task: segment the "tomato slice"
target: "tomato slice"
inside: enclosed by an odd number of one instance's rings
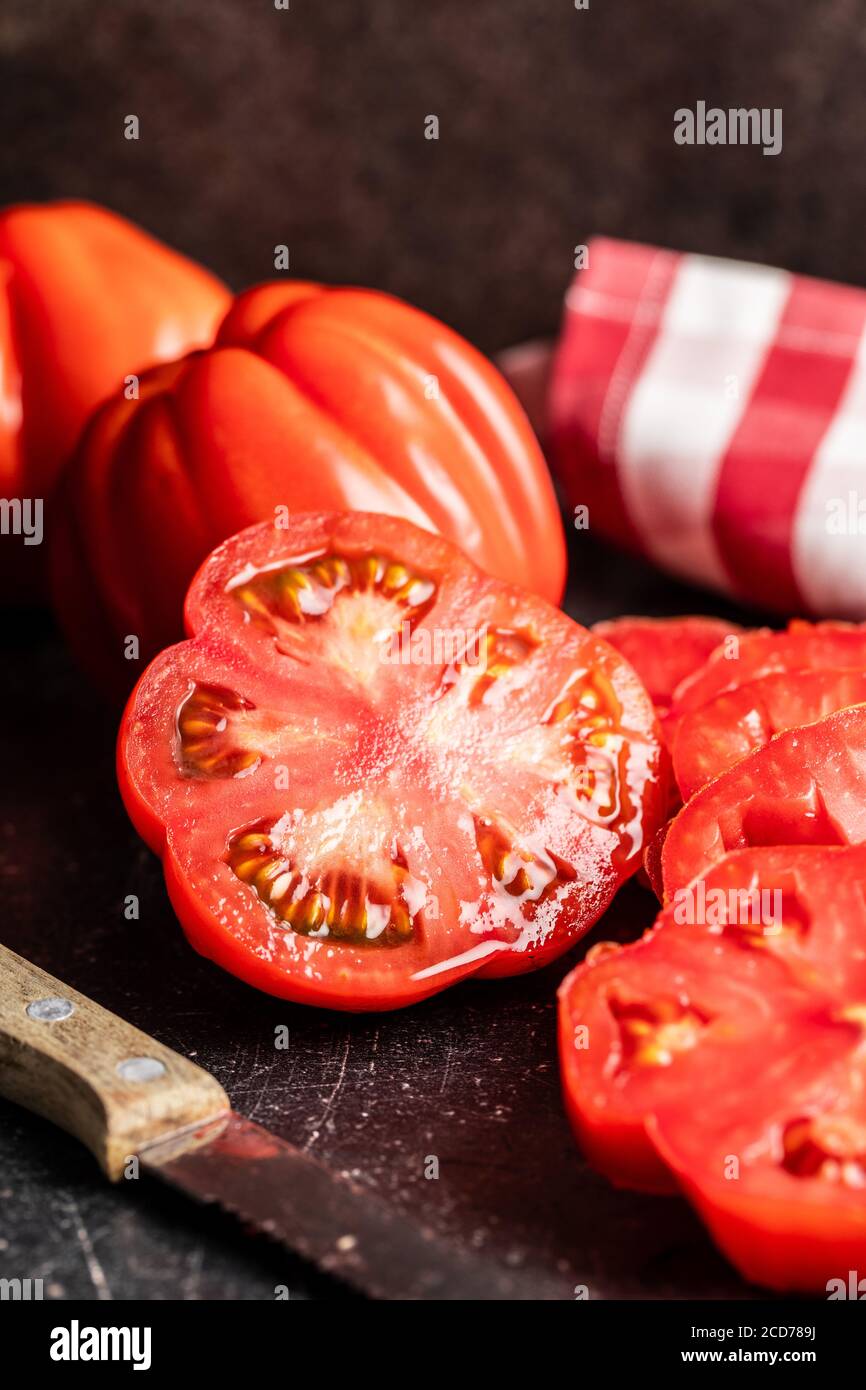
[[[704,882],[681,894],[639,942],[623,947],[601,942],[564,982],[559,991],[559,1046],[566,1107],[580,1145],[591,1162],[617,1184],[652,1192],[673,1191],[676,1182],[648,1136],[647,1121],[662,1110],[679,1107],[689,1116],[694,1098],[709,1090],[715,1097],[719,1070],[732,1050],[753,1077],[762,1056],[775,1056],[789,1017],[811,1017],[820,1001],[861,996],[866,986],[866,849],[759,849],[734,852],[709,871]]]
[[[665,840],[673,818],[681,802],[677,799],[676,806],[671,805],[674,799],[675,787],[670,787],[668,809],[672,814],[667,815],[659,829],[651,836],[647,843],[638,880],[654,892],[660,903],[663,899],[662,854]]]
[[[784,632],[762,629],[749,632],[713,652],[703,666],[688,677],[677,688],[672,699],[672,717],[677,719],[723,693],[775,672],[789,671],[853,669],[866,667],[866,626],[839,622],[810,623],[795,619]]]
[[[650,694],[661,722],[663,740],[668,743],[667,729],[673,692],[685,678],[701,667],[711,653],[729,637],[738,635],[742,629],[721,619],[702,616],[687,616],[657,619],[627,616],[595,624],[592,630],[619,650],[636,670]],[[682,803],[668,759],[663,762],[663,774],[668,783],[667,815],[672,816]],[[658,894],[655,856],[651,852],[641,870],[640,878]]]
[[[698,792],[675,817],[666,836],[661,855],[664,900],[668,902],[675,891],[704,873],[730,850],[752,846],[791,845],[857,845],[866,841],[866,705],[860,704],[834,713],[817,722],[780,733],[763,747],[759,747]]]
[[[119,779],[129,813],[145,839],[162,856],[170,897],[193,946],[242,979],[284,998],[348,1009],[389,1009],[426,997],[469,975],[501,976],[537,968],[560,954],[598,918],[623,880],[637,868],[645,841],[660,822],[659,735],[650,700],[633,671],[612,648],[539,598],[482,574],[451,544],[397,519],[358,513],[314,513],[295,516],[287,530],[266,523],[241,532],[212,553],[192,584],[185,609],[190,640],[163,652],[145,672],[125,712],[119,743]]]
[[[689,1107],[666,1106],[651,1118],[647,1127],[655,1146],[706,1223],[716,1242],[745,1278],[778,1290],[833,1293],[833,1283],[849,1297],[850,1272],[866,1269],[866,1052],[863,1003],[858,1008],[818,1009],[810,1016],[787,1020],[767,1052],[747,1054],[740,1049],[721,1059],[711,1085],[696,1093]]]
[[[679,722],[672,750],[674,773],[683,801],[687,800],[709,781],[727,770],[756,748],[765,746],[777,733],[816,721],[837,710],[866,701],[866,671],[858,669],[833,671],[819,670],[779,673],[748,682],[685,714]]]
[[[591,629],[619,650],[635,669],[647,688],[654,703],[661,714],[667,713],[676,688],[699,669],[727,637],[744,632],[739,626],[714,617],[691,615],[668,618],[652,618],[628,616],[597,623]]]

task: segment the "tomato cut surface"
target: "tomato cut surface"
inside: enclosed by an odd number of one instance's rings
[[[775,672],[866,668],[866,626],[836,622],[811,623],[795,619],[784,632],[763,629],[745,633],[734,642],[726,643],[711,654],[705,664],[677,686],[672,703],[672,716],[676,719],[723,693]]]
[[[649,693],[661,722],[663,740],[668,743],[668,723],[673,692],[685,678],[701,667],[711,653],[729,637],[738,635],[742,629],[721,619],[701,616],[688,616],[660,619],[627,616],[595,624],[592,630],[619,650],[638,673]],[[672,815],[681,804],[669,759],[665,759],[663,768],[668,784],[667,814]],[[656,892],[653,862],[644,863],[644,877]]]
[[[836,1001],[862,998],[866,989],[866,849],[782,848],[735,851],[680,894],[639,942],[624,947],[602,942],[562,984],[559,994],[560,1059],[566,1106],[578,1140],[590,1161],[617,1184],[655,1192],[674,1191],[676,1180],[652,1141],[647,1122],[661,1112],[691,1114],[694,1099],[706,1093],[717,1100],[719,1069],[732,1070],[741,1092],[759,1075],[763,1059],[773,1061],[788,1045],[794,1019],[810,1021],[818,1010],[838,1012]]]
[[[866,1262],[866,1055],[863,1003],[858,1009],[815,1010],[813,1016],[787,1020],[765,1052],[754,1050],[751,1067],[735,1052],[720,1060],[711,1086],[695,1094],[691,1107],[664,1107],[650,1119],[648,1128],[656,1149],[702,1217],[717,1243],[745,1278],[781,1291],[832,1293],[834,1284],[848,1295],[850,1271],[862,1271]]]
[[[664,898],[667,902],[676,890],[702,874],[730,850],[761,845],[854,845],[866,842],[866,705],[861,704],[832,714],[812,724],[783,732],[751,753],[696,794],[675,817],[666,836],[661,856]]]
[[[708,782],[734,765],[754,749],[765,746],[777,733],[816,721],[837,710],[866,701],[866,670],[822,670],[778,673],[752,681],[725,693],[683,716],[678,725],[672,751],[674,772],[681,796],[685,802]]]
[[[280,997],[350,1009],[390,1008],[416,1001],[470,975],[498,976],[537,968],[561,953],[597,919],[622,881],[637,868],[645,841],[661,820],[658,728],[648,696],[629,666],[611,647],[535,596],[487,577],[449,543],[400,520],[365,513],[299,514],[288,530],[260,524],[223,543],[207,560],[189,590],[185,616],[191,640],[163,652],[146,671],[127,706],[119,742],[119,778],[126,806],[143,836],[163,858],[170,896],[193,946],[241,978]]]
[[[742,628],[717,618],[693,615],[659,619],[631,616],[596,623],[592,630],[609,642],[623,654],[641,677],[660,713],[666,713],[678,686],[699,669],[727,637],[742,633]]]

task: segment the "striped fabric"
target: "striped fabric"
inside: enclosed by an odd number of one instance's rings
[[[866,619],[866,292],[767,268],[598,238],[589,244],[588,262],[569,291],[549,388],[549,436],[554,462],[571,504],[588,506],[590,528],[641,552],[674,574],[781,611]]]

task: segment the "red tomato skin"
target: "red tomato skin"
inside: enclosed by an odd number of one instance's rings
[[[649,618],[630,615],[593,624],[593,630],[609,642],[627,658],[644,682],[661,717],[667,713],[675,690],[704,664],[711,654],[729,636],[742,634],[743,628],[718,618],[699,615],[680,616],[668,618]]]
[[[211,274],[116,214],[84,201],[16,205],[0,213],[0,492],[6,496],[50,498],[58,472],[72,452],[88,415],[104,398],[123,387],[126,377],[211,341],[230,301],[228,290]]]
[[[566,1112],[578,1144],[588,1161],[616,1186],[657,1195],[676,1193],[678,1183],[650,1138],[646,1124],[658,1107],[670,1102],[670,1090],[674,1089],[680,1105],[687,1104],[714,1069],[705,1059],[721,1046],[718,1040],[678,1057],[673,1066],[660,1066],[646,1075],[653,1083],[639,1108],[632,1097],[627,1103],[608,1073],[620,1052],[618,1029],[607,1005],[609,978],[602,955],[597,966],[594,960],[584,961],[564,980],[558,991],[560,1068]],[[658,988],[667,988],[672,976],[682,977],[691,1004],[694,991],[718,995],[711,973],[721,965],[712,957],[712,939],[703,926],[676,927],[670,908],[642,938],[617,953],[614,976],[630,995],[633,987],[641,996],[651,979]],[[788,985],[784,970],[772,960],[765,972],[771,984]],[[588,1029],[587,1047],[576,1047],[575,1028],[583,1024]],[[589,1047],[604,1059],[604,1075],[600,1075],[586,1052]],[[721,962],[740,967],[740,952],[733,951]],[[761,1022],[758,1011],[748,1022],[753,1036]],[[804,991],[792,984],[788,993],[802,999]],[[631,1080],[641,1081],[639,1070],[631,1068]],[[695,938],[690,955],[688,937]],[[580,1006],[589,1001],[587,1012]]]
[[[672,752],[674,772],[683,801],[687,801],[712,779],[722,774],[755,749],[764,746],[779,732],[813,722],[837,710],[866,701],[866,673],[862,669],[782,672],[762,677],[726,692],[683,716],[678,725]]]
[[[663,823],[649,841],[645,849],[643,859],[642,872],[646,884],[655,894],[659,902],[663,901],[662,853],[665,840],[673,818],[672,815]]]
[[[687,711],[694,710],[723,693],[775,672],[790,671],[854,669],[866,665],[866,625],[832,621],[812,623],[796,618],[785,631],[758,629],[742,634],[735,648],[721,647],[710,655],[704,665],[683,680],[674,692],[670,719],[677,722]]]
[[[716,890],[778,888],[784,895],[789,922],[799,912],[808,926],[802,935],[794,930],[763,942],[729,934],[711,921],[687,921],[670,905],[640,940],[624,947],[599,945],[563,982],[558,992],[560,1069],[566,1110],[577,1140],[587,1159],[615,1185],[653,1193],[675,1192],[678,1181],[649,1124],[661,1113],[686,1124],[702,1110],[712,1118],[722,1097],[749,1090],[757,1075],[755,1058],[785,1054],[793,1037],[803,1047],[804,1030],[814,1028],[817,1039],[832,1050],[838,1045],[832,1031],[816,1025],[813,1015],[824,1011],[835,1017],[849,1000],[860,1000],[866,975],[858,928],[863,918],[862,878],[866,870],[866,847],[799,850],[793,862],[787,847],[734,851],[708,872],[705,885],[708,903]],[[675,1053],[666,1065],[648,1066],[623,1058],[622,1037],[610,1003],[615,1000],[664,1005],[674,998],[705,1017],[711,1025],[693,1048]],[[723,1067],[730,1069],[723,1088],[717,1079]],[[848,1048],[852,1030],[846,1025],[842,1042]],[[578,1041],[577,1027],[587,1029]]]
[[[291,513],[345,509],[393,514],[455,541],[485,571],[559,602],[567,568],[562,523],[546,464],[524,412],[495,368],[464,340],[428,315],[382,293],[301,283],[279,283],[256,287],[235,299],[212,349],[142,377],[139,402],[115,396],[99,411],[64,479],[64,513],[80,537],[87,573],[70,563],[71,547],[55,546],[52,591],[57,613],[82,664],[100,679],[113,666],[115,691],[129,689],[129,666],[119,654],[124,635],[138,633],[143,660],[179,637],[183,595],[197,567],[220,540],[285,508]],[[103,626],[115,635],[113,653],[91,638],[78,617],[85,592],[98,594]],[[131,545],[128,518],[134,518],[135,540]]]
[[[826,1293],[830,1280],[841,1278],[847,1281],[849,1270],[862,1271],[866,1265],[866,1216],[861,1219],[859,1232],[853,1231],[850,1216],[838,1224],[824,1211],[808,1215],[794,1198],[771,1209],[762,1198],[732,1198],[728,1192],[722,1208],[712,1189],[696,1179],[681,1163],[676,1150],[667,1141],[660,1121],[651,1118],[648,1129],[657,1151],[671,1173],[676,1176],[680,1190],[694,1207],[724,1255],[746,1280],[781,1293]]]
[[[778,1291],[829,1295],[831,1279],[848,1285],[850,1271],[862,1272],[866,1258],[866,1211],[861,1189],[818,1176],[798,1177],[786,1171],[780,1161],[782,1120],[810,1112],[810,1101],[846,1097],[863,1127],[862,1029],[839,1022],[839,1005],[827,1012],[816,997],[813,1014],[780,1023],[771,1069],[764,1077],[755,1053],[751,1078],[725,1073],[723,1058],[716,1074],[716,1090],[696,1097],[689,1113],[664,1108],[647,1119],[647,1135],[720,1248],[745,1279]],[[736,1181],[725,1175],[732,1155],[741,1165]]]
[[[861,704],[835,712],[809,725],[780,733],[699,790],[674,818],[667,833],[661,855],[664,901],[669,902],[674,892],[702,874],[732,849],[761,846],[810,844],[832,846],[866,843],[866,705]]]
[[[448,966],[422,980],[398,977],[359,991],[357,976],[337,971],[312,983],[243,948],[228,930],[214,928],[213,915],[180,862],[185,825],[208,822],[207,804],[187,779],[178,779],[168,740],[158,733],[175,727],[178,688],[188,688],[192,669],[196,680],[213,679],[212,668],[218,666],[228,682],[248,691],[250,680],[278,681],[283,659],[272,643],[241,622],[226,583],[245,568],[266,565],[286,553],[285,532],[263,523],[224,542],[202,566],[186,598],[185,621],[190,640],[161,654],[141,677],[126,706],[118,741],[117,772],[122,798],[136,829],[163,861],[169,896],[194,948],[240,978],[272,994],[300,1002],[356,1011],[399,1008],[427,997],[464,977],[489,978],[536,969],[557,957],[602,912],[620,883],[639,866],[640,842],[630,842],[629,859],[619,853],[580,883],[582,921],[577,921],[572,897],[557,924],[515,950]],[[526,606],[533,622],[562,630],[550,653],[554,694],[587,662],[611,683],[628,714],[627,723],[641,749],[633,749],[634,790],[645,772],[641,810],[647,835],[653,831],[661,815],[661,793],[657,781],[660,750],[657,726],[649,699],[630,667],[605,643],[532,595],[488,579],[447,542],[389,517],[350,514],[309,514],[295,518],[291,552],[316,553],[327,544],[377,545],[418,565],[424,573],[442,575],[439,582],[445,614],[464,611],[461,606],[491,593],[507,614]],[[593,864],[595,831],[583,844],[585,866]],[[467,954],[465,937],[444,959]],[[399,952],[379,958],[398,969]],[[162,679],[169,681],[168,704],[158,690]],[[400,550],[408,535],[414,538],[415,551]],[[543,686],[536,696],[546,707],[549,695]],[[572,646],[581,653],[579,662],[570,655]]]
[[[600,1117],[577,1100],[578,1090],[573,1080],[574,1043],[573,1038],[574,1024],[567,1007],[567,987],[570,975],[560,988],[558,1016],[558,1050],[562,1096],[567,1117],[579,1148],[591,1166],[601,1173],[616,1187],[656,1195],[670,1195],[677,1192],[678,1185],[669,1168],[649,1142],[644,1127]]]
[[[163,861],[166,886],[171,903],[189,943],[197,953],[250,986],[272,996],[300,1004],[314,1003],[321,1008],[355,1013],[386,1012],[425,1001],[471,972],[458,969],[430,980],[426,987],[416,985],[402,993],[394,987],[366,992],[363,997],[335,981],[332,987],[320,986],[314,998],[295,982],[269,964],[239,951],[229,936],[214,934],[203,915],[194,889],[172,855],[163,848]]]
[[[674,690],[688,677],[693,674],[728,637],[741,634],[743,629],[722,619],[698,615],[666,618],[649,618],[626,616],[597,623],[591,629],[614,646],[630,663],[646,687],[656,709],[667,751],[669,745],[670,708]],[[670,758],[665,756],[665,770],[668,786],[668,815],[673,816],[681,804]],[[648,851],[641,874],[645,884],[658,894],[659,881],[654,860]]]

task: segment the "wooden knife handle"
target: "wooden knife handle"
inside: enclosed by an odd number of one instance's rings
[[[110,1179],[120,1178],[128,1158],[151,1142],[229,1112],[230,1106],[222,1087],[207,1072],[0,945],[0,1094],[51,1120],[78,1138],[91,1150]]]

